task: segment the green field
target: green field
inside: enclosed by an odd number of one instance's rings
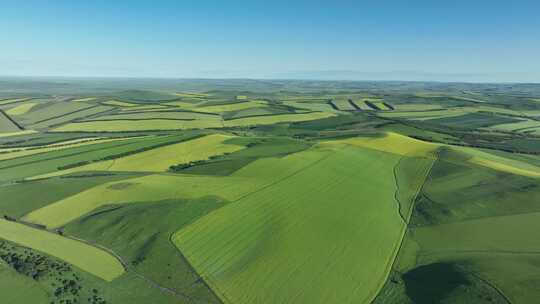
[[[235,138],[227,135],[214,134],[195,139],[190,140],[157,148],[116,159],[97,162],[43,175],[37,176],[34,178],[42,178],[78,172],[93,171],[118,171],[141,172],[166,172],[171,166],[181,164],[187,164],[192,162],[206,160],[211,157],[216,157],[224,154],[228,154],[244,148],[238,145],[230,145],[223,143],[227,140]]]
[[[535,85],[462,83],[303,81],[298,80],[72,79],[30,81],[21,79],[0,81],[0,303],[100,304],[121,303],[148,304],[337,303],[392,304],[536,304],[540,279],[540,244],[535,237],[540,215],[540,88]]]
[[[103,250],[79,241],[59,236],[60,235],[29,227],[22,224],[0,219],[0,237],[7,240],[20,244],[51,255],[70,263],[81,269],[97,276],[107,281],[111,281],[121,275],[124,271],[122,264],[111,254]]]
[[[276,303],[291,300],[313,303],[346,302],[354,303],[368,301],[375,296],[386,276],[393,259],[404,226],[398,211],[399,206],[394,197],[397,190],[393,175],[393,169],[401,157],[397,155],[361,149],[340,144],[328,143],[318,149],[287,156],[281,162],[295,162],[301,159],[315,157],[317,161],[268,188],[255,192],[179,231],[173,240],[194,266],[227,303]],[[322,290],[306,288],[306,282],[328,287]],[[358,259],[366,262],[355,266],[348,262]],[[378,179],[365,179],[377,172]],[[338,281],[339,277],[349,277],[350,281]],[[382,161],[373,162],[374,158]]]
[[[37,284],[31,279],[23,275],[19,274],[14,270],[10,269],[7,265],[0,263],[0,293],[2,296],[2,303],[10,304],[21,303],[46,303],[48,299],[47,293]]]

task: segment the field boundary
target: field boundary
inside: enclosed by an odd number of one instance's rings
[[[394,255],[392,260],[387,266],[386,276],[384,281],[382,281],[377,289],[377,291],[372,297],[369,303],[373,303],[388,280],[388,278],[396,262],[398,256],[403,246],[405,236],[408,230],[408,224],[413,213],[417,196],[422,190],[424,186],[426,180],[429,176],[433,167],[434,163],[438,160],[438,153],[435,153],[436,159],[432,161],[426,173],[424,180],[422,184],[416,192],[412,199],[412,202],[410,207],[410,211],[404,224],[401,233],[400,239],[396,243],[394,250]],[[400,218],[402,218],[400,212],[399,214]],[[396,183],[396,191],[398,189]],[[399,207],[399,202],[397,202]]]

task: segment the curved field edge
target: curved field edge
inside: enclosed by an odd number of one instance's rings
[[[315,165],[310,167],[293,177],[253,194],[223,208],[203,218],[173,235],[172,240],[199,273],[224,301],[228,303],[270,302],[307,301],[311,303],[340,300],[344,302],[370,302],[377,294],[386,280],[401,243],[406,228],[396,210],[397,204],[392,193],[397,190],[392,174],[393,166],[397,164],[399,156],[391,154],[347,146],[338,148]],[[327,201],[333,196],[347,200],[344,196],[344,191],[357,198],[359,193],[350,190],[354,174],[360,171],[358,165],[364,168],[374,163],[387,167],[385,181],[391,181],[391,196],[386,198],[392,220],[386,223],[394,226],[394,236],[390,237],[392,245],[383,251],[390,252],[384,262],[384,266],[363,273],[365,279],[373,276],[374,271],[382,272],[380,280],[366,280],[378,282],[370,286],[371,291],[357,289],[362,277],[348,281],[349,287],[343,288],[348,283],[341,282],[338,287],[330,281],[322,282],[318,275],[335,278],[334,283],[339,281],[336,276],[340,276],[339,269],[345,272],[344,276],[350,278],[358,275],[349,271],[354,265],[347,266],[339,256],[326,263],[332,265],[325,269],[319,264],[305,265],[310,258],[316,259],[322,256],[329,258],[323,252],[332,255],[340,251],[349,252],[351,260],[358,259],[357,252],[350,249],[349,244],[341,247],[334,245],[351,241],[346,236],[356,235],[356,229],[347,228],[347,224],[355,224],[351,218],[344,225],[338,218],[355,212],[343,212],[355,210],[349,206],[336,209],[321,203],[320,197]],[[267,222],[270,217],[269,226],[255,231],[254,235],[243,235],[243,249],[235,251],[239,255],[231,254],[228,250],[236,250],[230,244],[240,242],[234,238],[225,240],[219,235],[228,230],[233,236],[237,233],[242,234],[242,228],[257,226],[262,222]],[[304,278],[307,285],[320,286],[330,286],[343,290],[333,292],[327,288],[299,292],[290,285],[299,287],[296,277]],[[289,204],[283,205],[279,199],[288,200],[286,194],[291,190],[303,192]],[[272,229],[280,226],[279,222],[292,221],[293,225],[285,224],[287,233],[276,238],[275,234],[280,234],[279,229]],[[305,234],[296,230],[298,238],[291,240],[292,229],[305,229],[306,226],[314,229]],[[386,158],[386,162],[358,161],[367,155],[375,156],[378,160]],[[262,280],[256,275],[263,273],[274,276],[273,280],[266,280],[263,284],[255,282]],[[208,248],[207,243],[213,243],[214,248],[220,251],[220,258],[216,259],[211,255],[212,247]],[[276,261],[285,263],[293,260],[292,272],[282,268]],[[341,168],[339,173],[333,172],[338,181],[329,181],[328,176],[336,166]],[[352,234],[332,235],[331,231],[337,232],[336,225]],[[241,289],[249,289],[250,284],[253,289],[252,293],[263,293],[243,295]],[[309,219],[298,224],[291,214]],[[321,166],[327,170],[326,174],[313,174],[312,170],[320,170]],[[323,219],[319,223],[320,217],[333,216],[332,213],[340,215],[329,221]],[[279,246],[282,241],[289,246],[281,244],[285,251],[276,253],[274,248]],[[346,154],[354,157],[346,162],[335,160],[342,158]],[[272,294],[264,293],[272,283],[277,284],[278,288],[271,288]],[[317,243],[321,237],[324,244],[333,249],[321,248]],[[301,243],[310,238],[312,242],[303,243],[305,247],[297,246],[296,240]],[[267,273],[271,268],[273,273],[282,271],[282,277]],[[339,164],[357,164],[342,169]],[[296,256],[300,250],[306,259],[300,259]],[[309,209],[313,208],[314,201],[319,204],[315,211]],[[306,194],[316,193],[308,201]],[[284,288],[285,294],[279,294],[279,288]],[[285,210],[280,210],[273,205],[281,205]],[[330,182],[332,190],[323,185]],[[256,247],[262,246],[266,250],[258,251]],[[354,170],[345,175],[342,170]],[[203,234],[204,243],[197,240]],[[236,230],[231,231],[230,226],[236,226]],[[384,232],[370,233],[378,236]],[[231,285],[230,281],[236,281],[236,286]],[[314,237],[307,234],[323,234]],[[223,255],[227,261],[219,261]],[[320,176],[319,180],[314,181],[315,176]],[[292,252],[285,248],[296,248]],[[306,178],[310,178],[310,183],[306,183]],[[415,193],[419,190],[421,185],[417,186]],[[238,211],[242,216],[234,216]],[[252,272],[251,277],[244,274]],[[209,241],[208,235],[214,235]],[[388,159],[393,160],[389,166]],[[362,181],[370,181],[365,177]],[[278,217],[274,214],[282,212]],[[237,221],[243,222],[238,226]],[[322,187],[325,191],[319,192]],[[364,188],[363,192],[370,191]],[[274,283],[285,281],[287,283]],[[367,253],[364,257],[371,256]],[[304,272],[301,268],[308,269]],[[361,272],[361,268],[355,270]],[[378,253],[379,257],[384,254]],[[325,143],[327,149],[329,144]]]
[[[111,281],[124,273],[124,267],[116,257],[105,251],[96,247],[43,230],[32,228],[23,224],[11,221],[0,219],[0,237],[18,244],[49,254],[67,262],[83,270],[107,281]]]
[[[226,141],[236,137],[234,136],[219,134],[211,134],[164,146],[129,155],[115,159],[98,161],[89,164],[45,174],[32,177],[29,179],[35,179],[46,178],[79,172],[92,171],[112,171],[135,172],[165,172],[173,165],[190,163],[196,161],[200,161],[238,151],[246,147],[241,145],[227,144]]]

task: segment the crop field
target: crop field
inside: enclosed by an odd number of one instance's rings
[[[20,131],[20,129],[4,112],[0,112],[0,134],[4,133],[5,134],[16,133],[14,132]]]
[[[28,103],[21,104],[7,110],[6,113],[9,115],[21,115],[26,113],[32,109],[38,103],[26,102]]]
[[[193,129],[216,128],[222,127],[222,121],[218,118],[199,120],[166,120],[162,119],[142,120],[125,120],[103,121],[80,122],[67,124],[54,129],[55,132],[115,132],[138,131],[161,130],[178,130]]]
[[[166,172],[171,166],[206,160],[211,157],[215,157],[237,151],[245,147],[242,146],[224,143],[225,141],[235,137],[223,135],[215,134],[162,147],[112,160],[107,160],[60,171],[54,173],[38,176],[35,178],[41,178],[86,171],[118,171],[141,172]]]
[[[73,304],[148,303],[171,304],[314,303],[415,304],[535,304],[540,296],[540,243],[535,236],[540,223],[540,87],[519,84],[407,83],[274,80],[126,80],[64,80],[70,84],[32,82],[2,91],[8,80],[0,85],[0,303]]]
[[[97,276],[105,280],[110,281],[121,275],[124,271],[123,267],[119,261],[113,256],[105,251],[76,240],[63,237],[56,234],[33,228],[22,224],[0,219],[0,237],[7,240],[20,244],[51,255],[70,263],[81,269]]]
[[[41,103],[33,107],[31,111],[26,113],[19,118],[18,118],[23,125],[31,125],[39,123],[56,118],[61,117],[68,114],[75,113],[82,110],[87,109],[92,107],[92,105],[81,102],[73,102],[75,101],[67,102],[63,102]]]
[[[205,279],[219,292],[225,302],[238,303],[276,303],[293,299],[300,302],[318,303],[339,302],[355,303],[367,301],[375,295],[393,258],[396,243],[403,228],[403,223],[396,209],[394,194],[397,190],[393,175],[393,169],[400,156],[336,144],[326,143],[321,149],[292,155],[288,161],[306,157],[303,153],[320,153],[324,155],[314,164],[270,187],[245,197],[180,231],[174,237],[174,241]],[[327,290],[305,288],[306,280],[313,284],[331,287]],[[353,267],[349,261],[360,258],[368,263]],[[367,180],[362,176],[369,176],[376,172],[380,179]],[[352,278],[348,283],[336,279],[341,277]],[[315,275],[321,272],[327,274],[321,278]],[[374,163],[372,159],[381,159],[385,161]],[[321,262],[321,256],[330,263]],[[378,221],[376,227],[369,224]]]
[[[103,160],[107,158],[112,159],[132,153],[188,139],[193,137],[193,134],[187,134],[176,136],[158,136],[150,139],[146,138],[132,138],[130,139],[91,144],[31,155],[0,161],[0,181],[21,179],[31,177],[60,170],[87,164],[91,162]]]

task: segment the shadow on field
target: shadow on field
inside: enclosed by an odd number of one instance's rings
[[[451,263],[435,263],[418,267],[410,271],[403,275],[406,288],[406,293],[413,302],[419,304],[426,304],[439,303],[456,289],[463,285],[469,285],[470,283],[464,275]]]

